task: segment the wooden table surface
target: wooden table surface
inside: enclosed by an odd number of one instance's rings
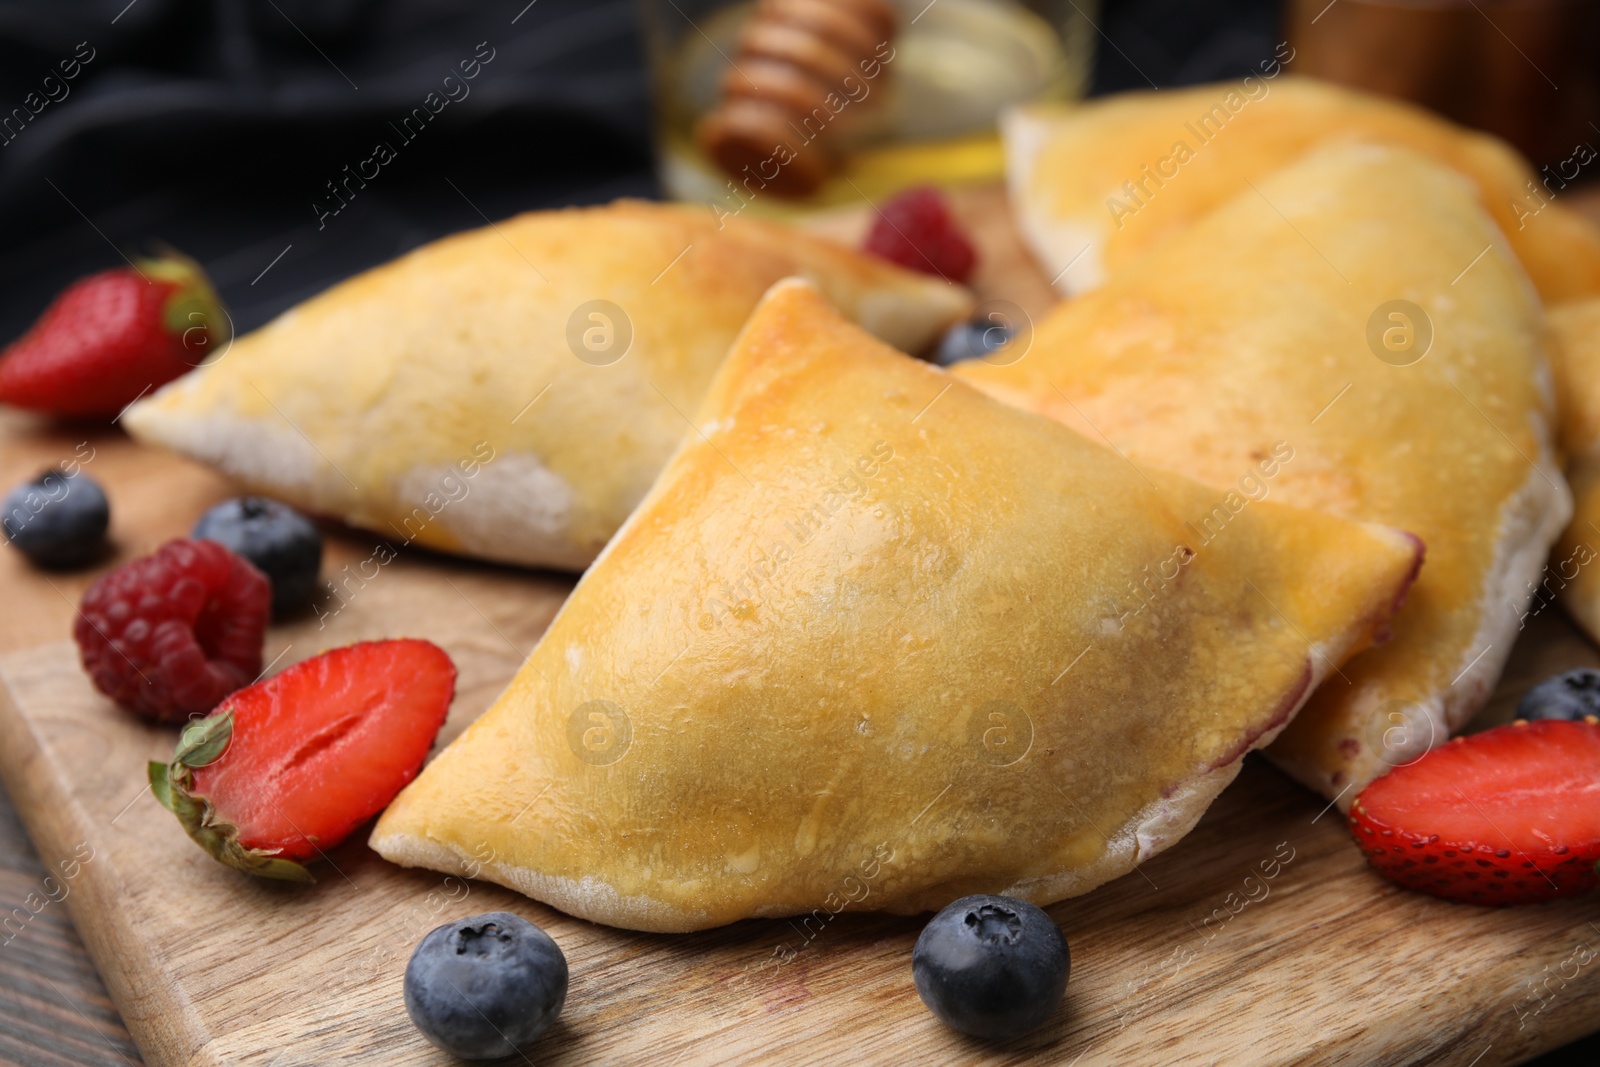
[[[63,906],[50,903],[8,942],[0,932],[0,1063],[42,1067],[64,1064],[141,1064],[141,1058],[84,949]],[[7,912],[43,889],[46,873],[20,825],[9,798],[0,791],[0,912]],[[13,413],[0,411],[0,488],[8,487],[50,461],[51,447],[70,446],[68,429],[40,434],[38,424]],[[39,644],[41,627],[55,626],[59,620],[24,619],[12,612],[0,611],[0,655]],[[1534,1062],[1542,1067],[1600,1063],[1600,1033]],[[69,574],[60,581],[66,619],[88,578]],[[1587,193],[1580,204],[1600,219],[1600,193]],[[1029,293],[1014,297],[1024,304],[1037,305],[1049,299],[1045,293]],[[20,564],[16,558],[0,559],[0,589],[5,586],[3,571]],[[159,501],[140,501],[139,511],[160,509]],[[1545,624],[1571,628],[1565,619]]]

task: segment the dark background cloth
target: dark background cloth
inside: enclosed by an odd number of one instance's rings
[[[513,0],[475,4],[432,0],[0,0],[0,119],[10,114],[85,43],[94,51],[60,102],[50,102],[0,147],[0,340],[18,336],[67,281],[168,244],[198,259],[210,272],[241,331],[249,329],[332,283],[441,235],[532,208],[660,195],[651,167],[649,87],[634,0]],[[1255,0],[1108,0],[1101,12],[1095,92],[1182,84],[1246,74],[1278,41],[1278,4]],[[495,50],[464,100],[450,103],[410,142],[401,143],[391,129],[482,43]],[[325,185],[369,157],[380,139],[394,145],[397,157],[319,229],[314,202],[332,203]]]
[[[168,244],[198,259],[209,272],[242,332],[332,284],[442,235],[530,209],[660,194],[651,166],[649,87],[634,0],[512,0],[474,4],[434,0],[0,0],[0,121],[32,98],[39,114],[0,135],[0,230],[0,341],[20,335],[65,283]],[[1104,0],[1092,93],[1182,85],[1251,74],[1281,41],[1279,5],[1271,0]],[[494,50],[463,100],[450,103],[410,141],[392,127],[477,53],[481,42]],[[326,185],[368,158],[381,140],[397,153],[337,214],[319,221],[316,204],[331,206]],[[1543,1067],[1596,1062],[1600,1038],[1540,1060]],[[61,63],[93,54],[61,92]],[[60,99],[37,108],[45,88]]]

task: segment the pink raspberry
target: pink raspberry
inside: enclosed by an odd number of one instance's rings
[[[85,593],[73,631],[84,666],[96,687],[125,709],[154,722],[173,722],[210,712],[225,696],[251,683],[261,670],[264,638],[270,615],[271,587],[264,575],[248,562],[214,541],[175,539],[151,555],[127,563],[97,580]]]

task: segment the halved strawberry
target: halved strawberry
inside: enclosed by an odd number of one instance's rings
[[[1357,841],[1379,873],[1406,887],[1448,899],[1486,905],[1531,903],[1588,891],[1600,882],[1600,720],[1591,717],[1584,721],[1519,722],[1455,740],[1370,783],[1351,806],[1350,824]]]
[[[326,652],[227,697],[211,715],[185,728],[171,764],[150,763],[148,776],[157,799],[175,813],[191,837],[216,859],[253,875],[295,881],[313,880],[301,863],[335,846],[386,806],[418,772],[445,720],[454,692],[456,670],[447,653],[425,640],[405,639],[360,643]]]

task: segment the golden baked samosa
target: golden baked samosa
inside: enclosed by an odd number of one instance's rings
[[[1600,292],[1600,236],[1588,222],[1553,199],[1565,183],[1557,174],[1547,186],[1515,151],[1496,138],[1459,127],[1412,105],[1305,78],[1286,75],[1275,79],[1255,77],[1175,91],[1125,93],[1081,106],[1039,105],[1010,114],[1004,125],[1012,199],[1020,228],[1063,293],[1089,291],[1152,248],[1322,142],[1353,139],[1404,146],[1448,164],[1474,182],[1479,199],[1507,237],[1544,299],[1552,303]]]
[[[1574,501],[1574,515],[1534,588],[1529,613],[1542,611],[1556,598],[1596,642],[1600,642],[1600,529],[1600,299],[1568,303],[1549,312],[1552,364],[1554,368],[1560,412],[1560,439]]]
[[[1404,148],[1339,143],[1326,146],[1266,178],[1118,272],[1102,288],[1061,305],[1037,326],[1025,355],[961,363],[957,375],[999,396],[1105,440],[1137,462],[1182,473],[1229,493],[1227,505],[1184,516],[1206,537],[1265,498],[1407,529],[1424,539],[1428,560],[1385,646],[1364,653],[1327,682],[1268,753],[1309,786],[1347,802],[1365,781],[1445,740],[1479,708],[1492,690],[1519,626],[1521,606],[1571,508],[1551,442],[1552,407],[1541,310],[1525,275],[1464,178]],[[1269,456],[1283,460],[1270,478],[1256,466]]]
[[[898,354],[840,318],[811,286],[792,280],[771,290],[733,348],[680,451],[575,590],[507,691],[397,798],[373,831],[371,845],[388,860],[446,871],[481,874],[586,919],[642,930],[689,931],[750,917],[860,910],[919,911],[980,890],[1047,902],[1090,890],[1179,840],[1236,772],[1245,753],[1278,733],[1315,684],[1384,626],[1419,563],[1416,539],[1394,530],[1262,503],[1206,544],[1184,523],[1222,495],[1167,473],[1144,471],[1053,422],[1001,405],[932,367]]]
[[[588,563],[638,502],[673,449],[736,333],[766,288],[786,275],[810,276],[848,315],[891,344],[916,352],[969,310],[971,297],[962,289],[769,222],[737,217],[718,224],[704,209],[624,201],[602,207],[531,213],[430,244],[336,286],[241,339],[222,357],[129,409],[124,421],[134,435],[215,465],[248,487],[377,532],[389,539],[508,563],[580,568]]]

